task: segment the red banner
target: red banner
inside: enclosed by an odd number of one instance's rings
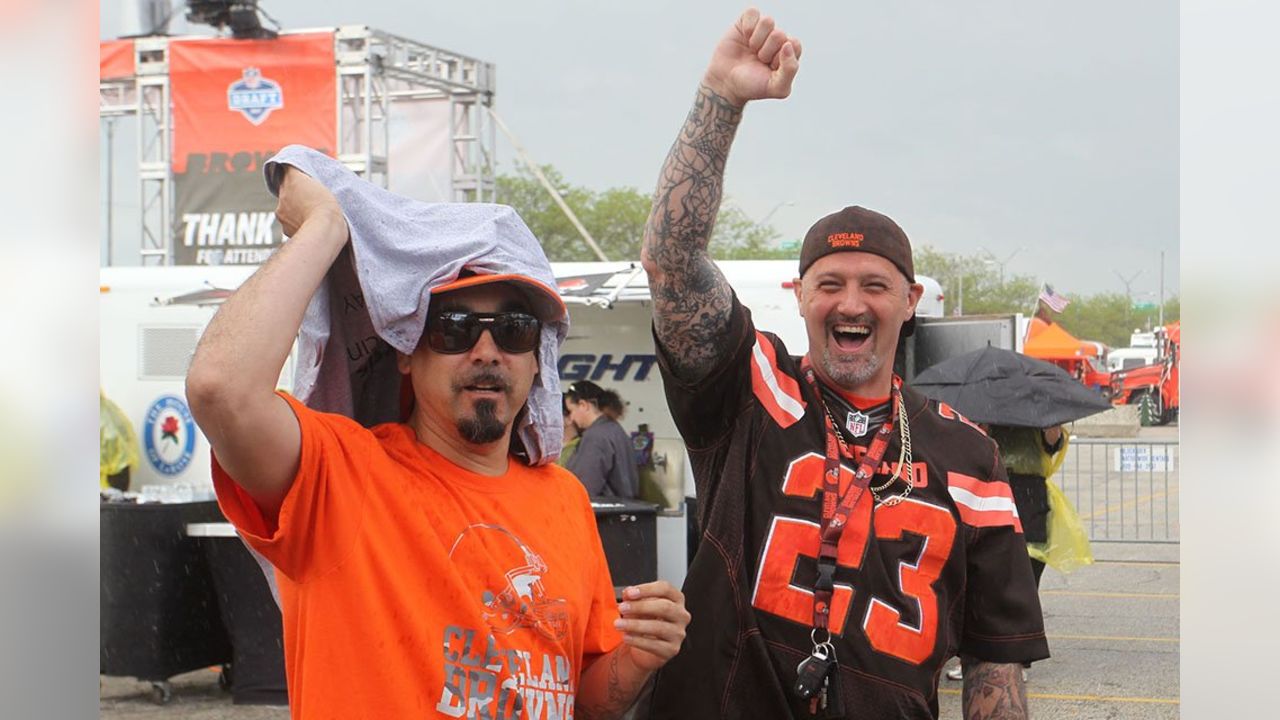
[[[281,146],[302,143],[333,156],[336,148],[336,77],[333,33],[305,33],[266,40],[205,39],[169,42],[170,83],[173,112],[173,168],[175,184],[174,263],[183,265],[256,264],[264,261],[282,240],[274,215],[275,200],[266,190],[261,167]]]
[[[100,80],[120,79],[133,77],[135,73],[135,59],[134,44],[132,40],[114,40],[100,42]]]

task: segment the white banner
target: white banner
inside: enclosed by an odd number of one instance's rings
[[[1113,460],[1113,470],[1123,472],[1172,472],[1175,468],[1175,452],[1171,446],[1122,446],[1115,449]]]
[[[453,202],[451,173],[452,165],[452,150],[450,140],[450,104],[447,98],[411,101],[397,100],[393,105],[389,124],[390,146],[388,153],[388,189],[395,193],[425,202]]]

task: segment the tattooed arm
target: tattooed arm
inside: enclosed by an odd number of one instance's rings
[[[581,676],[578,693],[575,699],[574,716],[582,720],[616,720],[624,715],[636,701],[644,685],[652,675],[652,671],[637,671],[628,660],[629,651],[625,644],[598,658],[588,666]]]
[[[574,715],[581,720],[617,720],[629,709],[652,674],[679,651],[690,616],[684,606],[684,595],[664,580],[626,588],[619,610],[621,617],[614,625],[623,633],[623,642],[609,653],[599,657],[582,671],[574,708]]]
[[[722,340],[730,318],[731,288],[706,252],[720,204],[727,155],[746,103],[755,99],[788,97],[798,66],[800,43],[774,27],[774,21],[751,8],[744,12],[717,45],[690,112],[663,165],[643,240],[642,262],[649,278],[657,337],[674,363],[673,371],[684,381],[693,382],[706,377],[726,348]]]
[[[970,657],[963,657],[963,687],[962,710],[965,720],[1025,720],[1029,717],[1025,685],[1022,676],[1022,667],[1017,664],[999,664],[980,661]]]

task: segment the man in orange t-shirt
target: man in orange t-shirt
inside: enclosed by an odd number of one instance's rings
[[[291,239],[226,302],[210,324],[191,363],[186,389],[193,413],[215,449],[215,485],[223,510],[251,545],[275,565],[284,620],[285,655],[292,715],[295,719],[446,717],[489,718],[620,717],[634,701],[646,679],[678,651],[689,619],[681,593],[663,581],[624,589],[624,602],[617,606],[587,495],[572,474],[552,464],[531,467],[510,453],[512,426],[523,411],[537,372],[542,323],[563,319],[564,307],[555,291],[524,276],[472,276],[434,289],[424,336],[414,354],[398,356],[400,371],[411,377],[415,402],[409,421],[366,428],[344,416],[314,411],[273,388],[309,300],[350,234],[334,195],[303,172],[289,168],[280,187],[277,215]]]

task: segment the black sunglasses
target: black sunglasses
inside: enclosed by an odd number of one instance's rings
[[[522,312],[494,312],[444,311],[430,315],[426,326],[428,346],[435,352],[445,354],[459,354],[469,351],[475,346],[484,330],[488,329],[497,347],[506,353],[517,354],[529,352],[538,347],[542,324],[535,316]]]

